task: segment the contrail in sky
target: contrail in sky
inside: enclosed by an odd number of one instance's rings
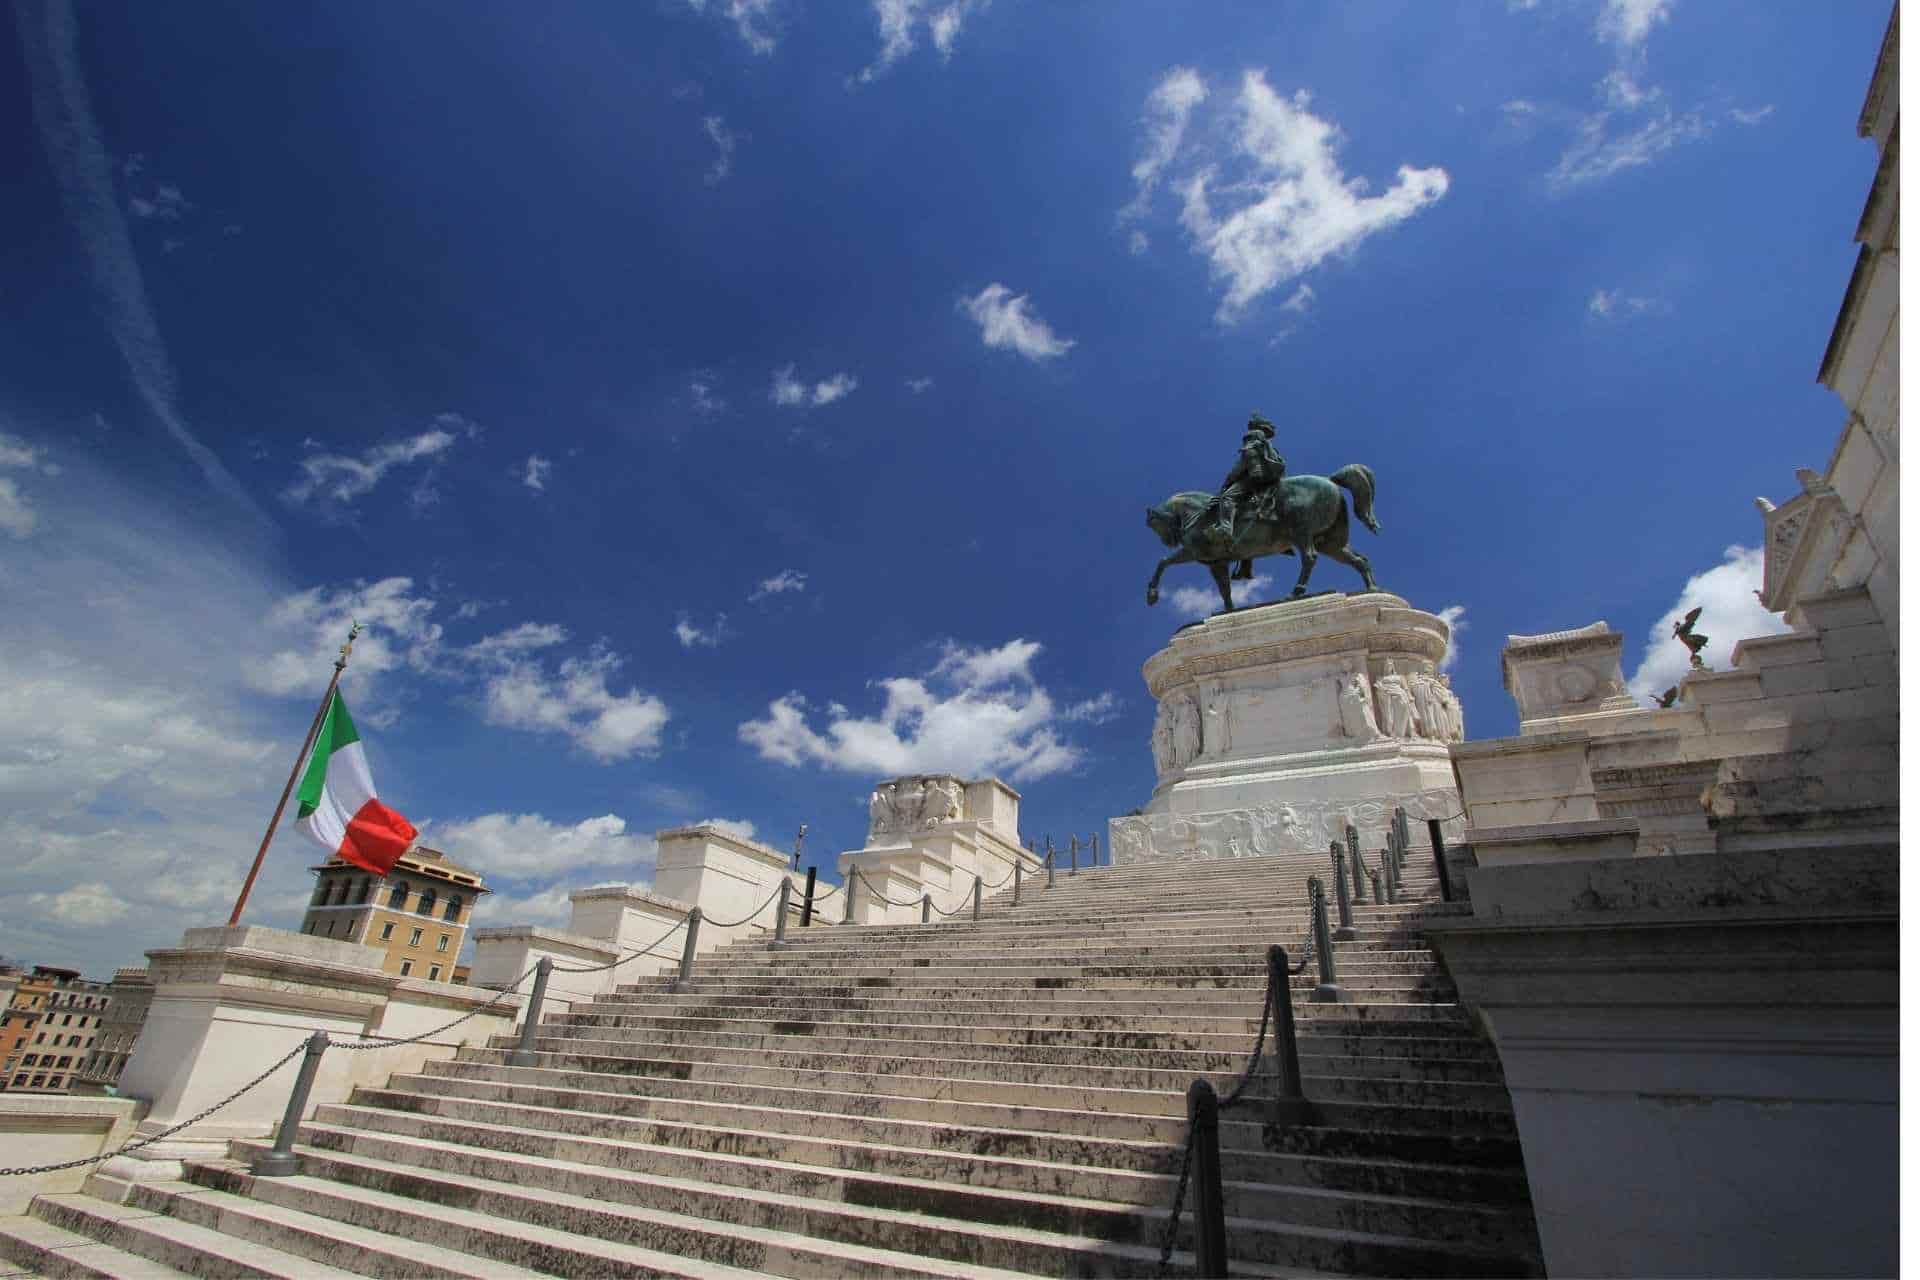
[[[212,487],[265,522],[272,523],[214,453],[192,433],[177,410],[177,380],[152,312],[135,252],[115,195],[110,160],[102,144],[76,52],[76,28],[70,0],[14,0],[30,84],[34,117],[69,214],[83,242],[109,329],[142,400],[199,467]]]

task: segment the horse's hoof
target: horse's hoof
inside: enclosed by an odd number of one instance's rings
[[[1306,588],[1303,586],[1298,586],[1291,591],[1291,597],[1296,598],[1303,597],[1306,593]]]
[[[1148,606],[1153,606],[1157,604],[1159,594],[1157,590],[1149,590],[1146,597]]]

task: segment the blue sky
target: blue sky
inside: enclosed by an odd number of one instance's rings
[[[1851,235],[1876,157],[1853,127],[1889,7],[1608,0],[1100,5],[936,0],[148,6],[16,0],[0,53],[0,163],[15,179],[0,222],[0,597],[0,945],[10,957],[109,970],[224,914],[352,616],[369,625],[346,681],[384,797],[500,887],[482,922],[564,921],[567,888],[650,874],[654,829],[721,817],[783,847],[802,821],[821,865],[861,842],[871,781],[913,769],[1000,773],[1022,791],[1027,834],[1089,832],[1148,799],[1153,779],[1141,664],[1207,597],[1184,590],[1148,610],[1142,592],[1159,550],[1140,513],[1173,490],[1217,485],[1250,410],[1268,415],[1294,472],[1373,467],[1384,533],[1360,536],[1383,587],[1460,620],[1453,671],[1474,738],[1514,731],[1497,659],[1503,637],[1607,620],[1627,635],[1630,676],[1676,606],[1709,602],[1702,628],[1725,642],[1780,624],[1753,606],[1755,495],[1788,496],[1795,466],[1824,464],[1844,411],[1813,379],[1853,258]],[[250,920],[296,922],[315,852],[279,839]],[[1658,648],[1635,688],[1663,688],[1681,664]],[[1355,587],[1350,570],[1322,560],[1316,587]]]

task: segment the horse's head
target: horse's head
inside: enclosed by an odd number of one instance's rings
[[[1180,522],[1173,513],[1170,502],[1146,508],[1146,523],[1167,547],[1178,546]]]

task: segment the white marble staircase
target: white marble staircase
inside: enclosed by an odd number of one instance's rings
[[[1199,1074],[1224,1091],[1240,1076],[1261,1015],[1267,945],[1280,941],[1297,957],[1306,932],[1305,877],[1330,871],[1325,857],[1104,868],[1029,880],[1018,907],[1002,892],[976,923],[798,929],[784,951],[742,942],[701,960],[688,993],[652,977],[541,1025],[535,1066],[511,1067],[505,1038],[320,1109],[301,1134],[299,1177],[253,1178],[245,1162],[265,1144],[238,1142],[229,1160],[190,1164],[184,1181],[138,1186],[124,1205],[85,1195],[42,1196],[28,1218],[0,1221],[0,1263],[44,1275],[510,1275],[831,1276],[1154,1275],[1184,1138],[1184,1089]],[[1357,939],[1335,946],[1348,1004],[1309,1004],[1313,969],[1292,981],[1312,1125],[1270,1132],[1263,1126],[1264,1067],[1248,1104],[1224,1114],[1222,1137],[1229,1252],[1235,1274],[1538,1275],[1534,1228],[1508,1098],[1494,1054],[1454,1006],[1452,988],[1419,935],[1421,919],[1457,910],[1437,902],[1430,856],[1412,853],[1401,904],[1356,906]]]

